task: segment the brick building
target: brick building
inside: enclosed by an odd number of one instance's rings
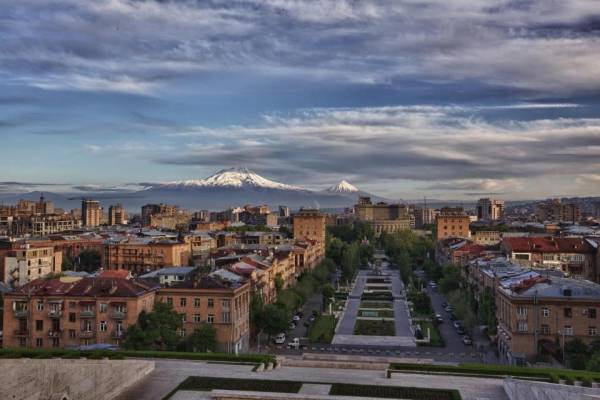
[[[436,216],[436,238],[439,240],[448,237],[454,237],[469,238],[471,237],[470,230],[470,217],[466,214],[462,208],[458,207],[453,208],[445,207],[440,210],[440,214]]]

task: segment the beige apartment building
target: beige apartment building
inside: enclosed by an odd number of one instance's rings
[[[56,273],[61,272],[62,264],[62,252],[55,251],[53,247],[36,247],[32,246],[28,243],[15,243],[8,243],[8,247],[0,251],[0,271],[3,282],[14,288],[22,286],[29,282],[47,275],[51,273]]]
[[[490,198],[483,198],[478,200],[477,207],[477,214],[478,220],[493,221],[499,220],[503,217],[504,211],[504,201],[502,200]]]
[[[355,206],[355,214],[358,220],[371,226],[376,236],[386,233],[391,233],[406,230],[410,230],[412,222],[408,206],[401,204],[389,204],[382,202],[373,205],[370,197],[360,197],[358,202]]]
[[[104,262],[107,269],[125,269],[134,274],[146,273],[151,271],[169,266],[185,266],[190,265],[190,244],[173,240],[149,240],[137,238],[128,238],[121,240],[111,240],[106,243],[105,248]]]
[[[99,202],[95,200],[85,199],[82,202],[81,213],[82,211],[82,223],[84,227],[95,227],[101,225],[102,215],[102,209]]]
[[[470,229],[470,218],[461,207],[445,207],[440,210],[440,214],[436,218],[436,238],[439,240],[448,237],[471,238]]]
[[[117,204],[109,206],[108,219],[108,226],[122,225],[126,225],[128,219],[127,214],[122,204]]]
[[[538,277],[516,281],[511,279],[501,282],[497,289],[496,304],[498,323],[498,348],[501,359],[512,364],[521,365],[544,351],[560,357],[564,344],[577,337],[587,343],[599,339],[598,332],[600,325],[600,285],[587,281],[564,278]]]
[[[183,326],[179,333],[183,337],[191,334],[195,329],[203,324],[210,324],[216,329],[218,350],[232,353],[245,352],[249,351],[249,339],[250,325],[249,316],[250,294],[250,284],[246,282],[227,281],[215,276],[206,276],[196,280],[191,280],[174,284],[161,289],[158,294],[158,300],[172,305],[175,311],[182,315]]]
[[[293,215],[293,236],[294,240],[303,240],[307,239],[316,241],[323,244],[325,243],[326,229],[325,215],[317,210],[307,209],[301,209],[299,212]]]
[[[12,292],[5,294],[4,300],[5,308],[3,320],[4,326],[4,334],[3,343],[4,347],[52,348],[65,347],[75,347],[101,343],[120,346],[128,327],[137,322],[139,314],[142,310],[147,312],[152,311],[156,292],[159,287],[136,281],[113,277],[107,278],[100,277],[88,278],[62,277],[58,279],[39,279],[31,282]]]

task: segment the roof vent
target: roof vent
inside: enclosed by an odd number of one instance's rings
[[[572,290],[569,288],[563,288],[563,296],[569,296],[569,298],[572,294]]]

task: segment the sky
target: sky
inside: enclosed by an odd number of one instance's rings
[[[0,0],[0,192],[33,190],[60,191],[91,188],[138,188],[140,183],[204,178],[225,167],[245,166],[270,179],[314,189],[324,188],[345,179],[362,189],[392,198],[471,199],[489,195],[507,199],[600,195],[600,3],[596,0],[389,0],[369,1],[347,0],[143,1],[137,0]]]

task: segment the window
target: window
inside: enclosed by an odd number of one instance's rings
[[[222,323],[230,323],[231,321],[231,313],[229,312],[222,312]]]
[[[594,326],[589,326],[588,329],[588,335],[591,336],[597,336],[597,328]]]
[[[186,335],[186,329],[184,328],[179,331],[181,337],[185,337]]]
[[[76,313],[71,312],[70,314],[69,312],[69,322],[75,322],[76,320]]]
[[[75,308],[77,307],[77,303],[73,301],[72,301],[70,302],[69,303],[69,308]]]
[[[568,325],[565,325],[564,328],[564,335],[568,336],[572,336],[573,334],[573,330],[572,326]]]
[[[207,323],[212,324],[214,323],[214,316],[213,314],[209,314],[207,317]]]
[[[99,309],[100,313],[106,313],[108,308],[108,305],[105,303],[100,303],[100,305]]]
[[[596,309],[594,308],[588,308],[587,312],[588,316],[588,318],[593,319],[597,318],[596,317]]]
[[[74,329],[70,329],[69,332],[69,338],[72,339],[76,338],[76,331]]]
[[[526,317],[527,315],[527,311],[528,311],[526,306],[519,306],[517,309],[517,313],[519,316]]]
[[[564,317],[569,318],[573,317],[572,316],[572,309],[570,308],[564,308]]]
[[[549,325],[544,324],[542,325],[541,326],[541,334],[545,335],[549,335],[550,333]]]
[[[56,347],[54,348],[60,347],[60,345],[59,338],[53,338],[52,341],[52,347]]]
[[[187,298],[183,297],[181,298],[180,299],[180,305],[181,307],[185,307],[187,304]]]
[[[43,331],[43,320],[36,320],[36,331]]]
[[[200,306],[200,298],[194,298],[194,306],[195,308],[199,308]]]
[[[229,299],[225,299],[223,300],[222,301],[222,308],[229,308],[230,306],[230,301]]]
[[[195,323],[199,323],[201,322],[201,318],[200,314],[194,314],[193,317],[193,322]]]
[[[208,308],[213,308],[214,306],[214,299],[212,298],[208,298],[207,304]]]
[[[36,338],[36,347],[43,347],[43,339],[41,338]]]
[[[185,323],[187,322],[187,317],[185,313],[183,313],[182,315],[181,313],[182,322]]]
[[[549,317],[550,315],[550,309],[547,307],[543,307],[541,308],[542,314],[542,316],[545,317]]]
[[[518,331],[521,332],[527,332],[528,328],[527,323],[526,321],[518,321]]]
[[[172,305],[173,305],[173,299],[171,297],[167,297],[166,302],[167,304]]]
[[[108,328],[107,321],[100,321],[99,328],[100,331],[102,332],[106,332]]]

